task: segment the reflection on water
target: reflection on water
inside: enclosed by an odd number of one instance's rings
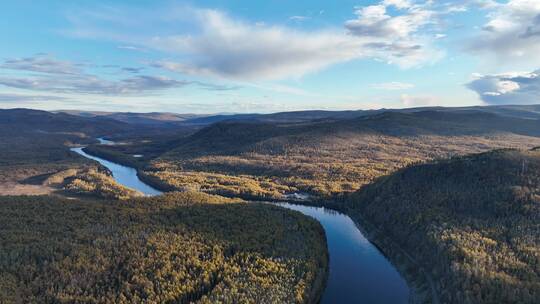
[[[151,187],[143,182],[138,178],[136,169],[120,165],[106,160],[101,158],[90,155],[86,153],[82,150],[84,148],[72,148],[71,151],[75,152],[87,158],[94,160],[98,162],[107,168],[111,171],[114,178],[118,183],[123,185],[129,188],[137,190],[149,196],[153,196],[162,194],[162,192]]]
[[[364,303],[368,304],[387,303],[408,303],[409,289],[404,280],[393,266],[380,251],[363,236],[354,223],[349,217],[336,211],[318,207],[313,207],[283,203],[278,203],[278,205],[301,212],[318,220],[325,229],[330,257],[329,276],[326,288],[321,303]]]

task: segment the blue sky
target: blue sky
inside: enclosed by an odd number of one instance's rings
[[[438,0],[320,1],[118,1],[18,1],[4,2],[0,15],[0,108],[26,107],[44,109],[71,109],[117,111],[166,111],[183,113],[270,112],[309,109],[359,109],[500,104],[537,104],[540,91],[540,1],[536,0]]]

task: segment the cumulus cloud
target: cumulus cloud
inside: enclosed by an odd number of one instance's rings
[[[257,26],[232,19],[221,12],[213,10],[200,10],[197,14],[197,24],[200,28],[198,35],[184,35],[157,37],[152,39],[151,44],[161,49],[189,55],[191,60],[184,62],[170,61],[158,63],[157,66],[170,70],[189,74],[210,75],[236,79],[274,79],[290,77],[298,77],[310,72],[316,71],[332,64],[357,58],[362,56],[362,42],[351,38],[342,33],[334,31],[304,32],[276,26]]]
[[[468,88],[476,92],[485,103],[490,104],[535,104],[540,103],[540,69],[533,72],[517,72],[488,75],[481,75],[477,74],[473,75],[473,80],[467,84]]]
[[[405,90],[409,89],[414,88],[414,84],[398,82],[390,82],[386,83],[382,83],[372,84],[370,87],[381,90]]]
[[[420,31],[434,22],[433,11],[425,8],[432,2],[427,0],[420,5],[404,0],[382,0],[379,5],[356,9],[358,18],[346,22],[344,27],[330,27],[308,30],[302,30],[280,25],[242,21],[218,10],[191,8],[182,7],[165,11],[147,13],[144,17],[144,24],[136,25],[130,24],[130,31],[123,31],[122,21],[126,18],[119,16],[116,22],[107,15],[106,19],[99,13],[87,14],[73,25],[72,35],[84,38],[94,38],[111,39],[122,45],[128,45],[161,51],[168,54],[168,59],[158,61],[154,66],[185,74],[193,74],[245,81],[275,79],[296,78],[328,67],[335,64],[357,59],[374,59],[407,68],[433,62],[444,54],[432,45],[433,33],[429,35],[419,35]],[[398,11],[395,16],[390,16],[386,11],[389,6]],[[132,33],[137,25],[139,35],[133,37]],[[295,16],[293,20],[301,20],[302,16]],[[385,11],[377,13],[377,7]],[[153,26],[147,27],[150,22]]]
[[[427,1],[420,3],[401,0],[385,0],[378,4],[357,8],[356,12],[357,18],[346,22],[345,27],[351,35],[364,39],[368,38],[373,41],[366,46],[376,47],[370,56],[404,67],[411,67],[435,61],[444,55],[434,46],[432,40],[432,34],[426,34],[435,28],[443,14],[441,8],[436,9],[431,1]],[[444,13],[453,13],[449,11]]]
[[[508,62],[515,62],[519,60],[525,61],[529,63],[540,64],[540,1],[536,0],[511,0],[506,3],[501,3],[490,1],[484,1],[485,8],[490,9],[487,22],[483,25],[481,33],[473,38],[470,48],[474,52],[494,55],[499,61]]]
[[[386,1],[382,4],[369,6],[360,8],[356,11],[357,19],[353,20],[347,21],[345,25],[348,30],[353,34],[359,36],[368,36],[380,38],[385,38],[391,41],[401,39],[412,39],[411,35],[417,32],[421,28],[426,25],[433,22],[434,12],[420,7],[413,7],[409,4],[404,4],[395,0],[393,1]],[[399,9],[407,9],[405,13],[395,16],[390,16],[387,11],[388,5],[394,5]],[[385,3],[390,2],[390,4]]]

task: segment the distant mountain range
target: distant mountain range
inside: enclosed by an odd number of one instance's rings
[[[91,136],[101,136],[109,134],[112,132],[124,132],[133,128],[129,124],[117,120],[100,117],[91,117],[77,116],[64,113],[53,113],[39,110],[23,109],[12,109],[4,110],[0,109],[0,134],[4,134],[12,136],[22,133],[32,132],[37,133],[84,133]]]
[[[96,117],[107,118],[133,124],[164,125],[172,125],[201,126],[224,121],[246,121],[276,123],[296,123],[316,120],[335,119],[349,119],[366,116],[376,115],[385,112],[392,112],[405,113],[430,111],[447,112],[479,111],[504,116],[528,119],[540,119],[540,105],[503,105],[499,106],[483,106],[461,107],[445,108],[447,107],[426,107],[399,109],[360,110],[350,111],[331,111],[315,110],[303,111],[283,112],[268,114],[221,114],[215,115],[163,113],[158,112],[148,113],[114,112],[81,111],[71,110],[56,111],[56,113],[66,113],[72,115],[83,117]]]
[[[299,146],[319,146],[320,141],[336,141],[334,138],[355,140],[362,136],[373,134],[398,137],[415,136],[473,136],[505,133],[526,136],[540,137],[540,120],[495,114],[491,111],[484,111],[477,108],[451,111],[443,108],[442,112],[434,109],[417,111],[410,110],[382,112],[372,112],[368,115],[344,119],[330,118],[294,123],[290,120],[281,123],[271,122],[267,119],[243,120],[234,119],[218,122],[204,128],[190,136],[179,141],[176,151],[182,154],[200,153],[205,154],[233,154],[247,152],[255,150],[274,151],[283,151],[286,147]],[[296,113],[279,113],[272,116],[284,118],[288,114],[292,117],[307,117]]]
[[[45,132],[80,132],[98,136],[138,131],[150,134],[161,133],[173,134],[178,131],[184,135],[213,124],[219,124],[212,129],[202,130],[196,137],[211,133],[216,133],[215,142],[223,141],[233,132],[237,136],[241,134],[252,133],[259,137],[271,136],[275,133],[282,135],[298,134],[308,130],[312,133],[316,130],[327,129],[335,131],[351,128],[357,131],[361,129],[370,129],[385,133],[428,132],[440,132],[450,134],[454,132],[476,132],[485,129],[537,136],[539,131],[538,124],[540,120],[540,105],[515,106],[500,106],[448,108],[440,107],[346,111],[302,111],[267,114],[237,114],[207,115],[164,113],[149,113],[66,111],[51,112],[27,109],[16,109],[0,110],[0,125],[5,133],[10,130],[19,131],[31,130]],[[227,129],[239,129],[222,134],[225,127],[219,123],[225,123]],[[245,124],[257,124],[244,131]],[[234,123],[240,124],[237,128]],[[273,127],[280,124],[279,128]]]
[[[67,110],[63,111],[55,111],[55,113],[64,113],[76,116],[92,118],[97,117],[111,119],[127,123],[136,124],[158,125],[163,124],[173,124],[201,117],[203,115],[189,114],[180,114],[163,112],[143,113],[119,112],[82,111],[71,110]]]

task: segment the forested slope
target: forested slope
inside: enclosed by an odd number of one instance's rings
[[[461,157],[408,167],[388,176],[382,177],[352,196],[348,212],[360,222],[365,221],[377,228],[373,230],[376,239],[390,238],[415,259],[436,280],[436,287],[443,303],[538,303],[540,294],[540,151],[501,150],[476,155]],[[400,252],[389,250],[390,255],[396,260]]]
[[[248,204],[198,193],[173,193],[164,196],[123,201],[89,201],[67,200],[51,197],[0,197],[0,303],[258,303],[315,303],[324,284],[327,259],[324,231],[316,221],[297,213],[266,204]]]
[[[540,121],[501,116],[479,111],[467,111],[456,113],[433,111],[401,113],[390,112],[354,119],[313,121],[308,123],[278,124],[247,122],[225,122],[212,125],[188,137],[182,139],[158,156],[150,159],[145,159],[144,173],[149,181],[165,189],[190,189],[231,196],[278,198],[283,198],[285,193],[298,192],[307,192],[322,198],[326,198],[357,190],[377,178],[412,163],[433,159],[486,151],[497,148],[530,148],[540,144]],[[125,149],[118,147],[103,147],[107,149]],[[141,147],[141,155],[146,151]],[[131,153],[137,153],[135,148]]]
[[[79,168],[91,163],[69,151],[69,145],[76,144],[87,144],[95,142],[94,137],[106,134],[110,132],[123,132],[130,128],[127,124],[113,120],[103,119],[93,119],[69,115],[63,113],[55,114],[44,111],[24,109],[18,109],[4,110],[0,109],[0,185],[8,183],[24,183],[25,179],[44,174],[49,174],[72,168]]]
[[[0,195],[7,193],[11,194],[50,193],[56,190],[41,183],[49,175],[71,169],[86,170],[90,167],[96,167],[96,164],[70,151],[70,147],[76,145],[85,145],[96,143],[96,136],[113,135],[128,137],[134,134],[138,136],[159,133],[173,134],[176,136],[185,130],[174,129],[157,126],[148,126],[144,124],[128,123],[103,117],[83,117],[60,113],[26,109],[16,109],[4,110],[0,109]]]

